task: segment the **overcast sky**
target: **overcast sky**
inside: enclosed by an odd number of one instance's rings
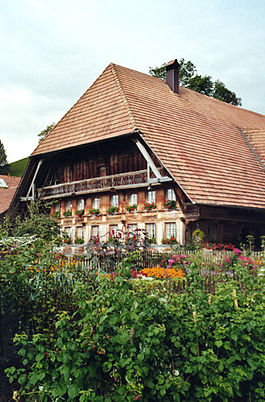
[[[1,51],[0,74],[0,138],[7,152],[9,163],[27,156],[36,148],[38,140],[37,134],[53,122],[57,122],[101,73],[108,64],[112,62],[147,73],[149,66],[157,66],[174,58],[184,58],[193,62],[196,66],[199,74],[211,75],[213,79],[219,79],[242,99],[243,107],[260,113],[265,114],[265,76],[264,72],[265,58],[265,0],[259,0],[136,0],[132,1],[122,0],[0,0],[0,47]]]

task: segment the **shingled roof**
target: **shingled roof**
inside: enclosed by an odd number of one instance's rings
[[[143,139],[193,202],[200,204],[265,208],[265,171],[261,161],[265,162],[265,116],[220,101],[182,87],[179,94],[174,92],[160,79],[111,63],[101,75],[59,122],[46,138],[41,142],[31,156],[35,156],[134,132],[139,132]]]
[[[12,200],[18,186],[20,182],[20,177],[11,176],[5,175],[0,175],[0,214],[1,214],[8,210],[10,204]]]

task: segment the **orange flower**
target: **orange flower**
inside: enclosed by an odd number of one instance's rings
[[[177,270],[173,268],[162,268],[158,266],[158,267],[149,268],[145,268],[139,272],[141,274],[148,277],[165,278],[183,278],[184,276],[184,272],[180,269]]]

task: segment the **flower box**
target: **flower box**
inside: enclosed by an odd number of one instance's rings
[[[118,212],[118,207],[112,206],[107,209],[107,213],[110,215],[112,215]]]
[[[162,243],[165,244],[170,244],[168,245],[174,244],[178,244],[178,242],[174,236],[172,236],[168,239],[166,239],[162,240]]]
[[[84,209],[80,209],[82,210],[76,210],[75,215],[78,217],[82,217],[84,214]]]
[[[144,207],[143,209],[147,211],[155,210],[157,207],[155,203],[146,203],[145,202]]]
[[[137,210],[137,205],[135,204],[133,205],[127,206],[126,209],[129,213],[131,213],[135,212],[136,208]]]
[[[95,216],[101,215],[100,214],[100,210],[98,209],[91,209],[90,211],[90,215]]]
[[[64,212],[64,216],[67,217],[71,217],[72,215],[72,210],[68,210]]]
[[[84,244],[84,239],[80,238],[76,238],[74,242],[76,244]]]
[[[168,210],[172,210],[176,209],[176,201],[174,200],[167,200],[165,201],[164,202],[164,207],[168,209]]]

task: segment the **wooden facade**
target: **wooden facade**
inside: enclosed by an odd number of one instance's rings
[[[36,199],[54,201],[50,212],[57,217],[63,229],[70,236],[73,241],[77,238],[82,238],[86,241],[96,236],[102,241],[108,240],[109,234],[115,229],[130,232],[140,229],[148,234],[152,241],[161,244],[164,239],[174,237],[179,243],[184,244],[185,240],[185,230],[183,210],[183,205],[187,201],[185,196],[166,170],[149,150],[145,150],[150,157],[147,161],[131,137],[93,145],[52,155],[44,159],[34,180],[34,192]],[[170,210],[163,205],[168,198],[175,202],[175,207]],[[158,179],[150,166],[150,162],[154,164],[160,175]],[[153,203],[154,206],[149,212],[145,203]],[[109,211],[112,206],[117,208],[115,212]]]

